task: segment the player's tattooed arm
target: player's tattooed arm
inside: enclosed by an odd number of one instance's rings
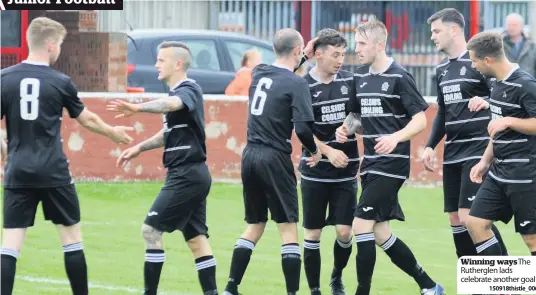
[[[156,113],[166,113],[182,109],[184,106],[184,104],[180,98],[176,96],[169,96],[164,98],[153,100],[139,105],[139,112]]]
[[[126,101],[120,100],[115,100],[110,102],[107,106],[108,111],[118,112],[119,114],[114,117],[119,118],[131,116],[135,114],[140,112],[153,113],[166,113],[182,109],[185,106],[182,100],[177,96],[169,96],[163,98],[157,99],[143,103],[139,104],[131,103]]]
[[[156,134],[150,138],[140,143],[139,146],[140,152],[142,152],[162,147],[164,146],[164,129],[162,129]]]
[[[348,134],[346,135],[356,134],[354,133],[362,134],[362,125],[361,120],[359,114],[351,112],[350,112],[344,121],[343,125],[347,126],[348,130]]]

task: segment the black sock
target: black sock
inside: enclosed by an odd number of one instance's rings
[[[158,249],[147,249],[145,255],[144,274],[144,278],[145,290],[144,295],[156,295],[159,283],[161,273],[162,269],[166,256],[164,250]]]
[[[392,262],[402,270],[415,279],[421,289],[427,289],[434,288],[436,284],[427,274],[422,268],[417,261],[414,255],[407,245],[403,241],[399,239],[392,233],[391,236],[381,247],[390,258]]]
[[[204,293],[209,295],[216,294],[215,291],[217,291],[216,276],[216,261],[213,255],[209,255],[207,256],[203,256],[195,259],[196,268],[198,272],[198,276],[202,289]]]
[[[532,256],[536,256],[536,251],[532,252],[531,253]]]
[[[355,236],[356,241],[357,245],[356,266],[358,282],[358,287],[355,295],[370,295],[371,283],[373,274],[376,260],[376,252],[375,237],[373,232],[368,233],[360,234]]]
[[[340,279],[342,276],[342,270],[346,267],[352,252],[352,246],[353,242],[352,239],[346,242],[336,239],[333,249],[334,255],[334,267],[332,272],[331,279]]]
[[[503,256],[508,256],[508,252],[506,246],[498,229],[493,223],[491,229],[492,230],[494,234],[497,239],[499,245],[501,249],[501,252]]]
[[[19,253],[17,250],[6,248],[2,248],[0,251],[1,255],[1,259],[0,263],[1,269],[1,279],[0,284],[1,288],[1,292],[0,294],[4,295],[11,295],[13,290],[15,276],[16,270],[16,264]]]
[[[296,292],[299,290],[299,286],[301,269],[301,259],[300,248],[298,243],[290,243],[282,245],[281,251],[282,259],[282,267],[286,283],[286,288],[288,293],[292,292]]]
[[[453,234],[454,242],[456,250],[456,253],[459,258],[463,256],[475,256],[477,255],[475,246],[469,233],[466,227],[462,226],[451,226]]]
[[[314,291],[320,288],[320,276],[321,266],[320,245],[320,241],[304,240],[304,266],[305,272],[310,290]]]
[[[502,254],[501,248],[496,237],[494,235],[493,237],[489,239],[479,243],[476,243],[475,246],[477,250],[478,255],[485,256],[501,256]]]
[[[88,295],[88,280],[86,260],[84,255],[82,242],[72,244],[63,246],[64,254],[64,262],[67,275],[69,279],[73,294],[74,295]]]
[[[244,275],[251,258],[252,252],[255,246],[253,242],[246,239],[241,238],[237,240],[233,253],[228,282],[225,290],[235,294],[237,294],[237,288],[240,284]]]

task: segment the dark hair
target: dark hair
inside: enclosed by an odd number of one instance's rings
[[[504,57],[503,40],[500,33],[488,32],[482,32],[475,35],[468,41],[467,48],[468,50],[473,51],[474,57],[475,55],[478,59],[482,59],[485,57],[500,58]]]
[[[159,45],[159,49],[166,48],[181,48],[187,50],[191,55],[191,52],[188,46],[184,43],[177,41],[164,41]]]
[[[327,28],[318,32],[316,36],[318,38],[314,45],[313,52],[319,49],[325,49],[329,46],[340,47],[347,47],[347,41],[341,33],[333,29]]]
[[[465,26],[465,21],[463,15],[457,10],[453,8],[445,8],[435,13],[431,16],[428,18],[427,23],[430,24],[435,21],[437,20],[441,20],[442,22],[449,23],[453,23],[457,25],[461,28],[463,29]]]
[[[298,31],[288,28],[279,30],[274,37],[273,44],[274,50],[277,56],[288,56],[296,46],[300,45],[304,41],[301,35]]]

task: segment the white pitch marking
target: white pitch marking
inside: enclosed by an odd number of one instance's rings
[[[144,291],[142,289],[127,287],[123,286],[107,285],[89,282],[89,289],[99,289],[108,291],[132,293],[140,294]],[[20,279],[29,282],[53,285],[64,285],[69,286],[70,284],[68,280],[61,280],[45,278],[41,277],[23,276],[17,276],[16,279]],[[159,292],[159,294],[166,295],[195,295],[190,293],[181,293],[166,291],[162,292]]]

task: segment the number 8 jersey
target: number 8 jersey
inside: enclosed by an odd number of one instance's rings
[[[296,75],[288,69],[275,65],[261,64],[254,68],[253,73],[252,82],[249,91],[249,97],[247,131],[247,142],[271,147],[291,155],[292,151],[291,138],[295,122],[314,122],[312,103],[308,83],[304,78]]]
[[[63,108],[67,109],[71,118],[77,118],[83,110],[84,106],[78,96],[78,92],[70,77],[51,68],[46,64],[25,61],[20,64],[1,70],[1,117],[6,119],[8,147],[8,158],[3,185],[7,188],[42,188],[63,186],[72,183],[68,162],[62,148],[61,127]]]

